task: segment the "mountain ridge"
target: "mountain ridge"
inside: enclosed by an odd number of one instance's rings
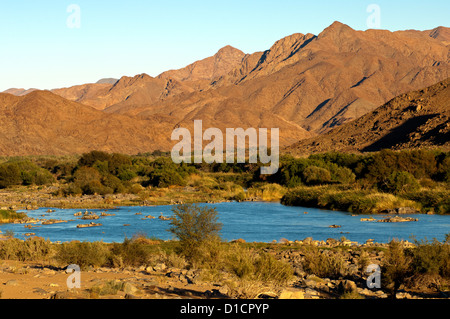
[[[300,155],[330,151],[351,152],[372,152],[387,148],[397,150],[402,149],[426,147],[439,147],[450,151],[450,78],[425,88],[406,93],[396,97],[383,105],[355,120],[345,124],[319,136],[300,141],[286,148],[287,152]]]
[[[155,77],[144,73],[133,76],[124,76],[119,79],[105,83],[94,83],[52,90],[51,92],[67,100],[66,104],[78,109],[81,104],[101,112],[91,115],[97,120],[104,114],[106,122],[119,118],[136,120],[141,125],[147,124],[158,128],[149,139],[155,142],[151,147],[146,143],[141,147],[120,146],[121,150],[155,149],[170,150],[170,132],[177,127],[192,127],[194,120],[203,120],[204,127],[216,127],[223,130],[228,127],[280,128],[280,146],[288,146],[301,140],[318,136],[367,114],[399,95],[430,86],[450,77],[450,47],[446,43],[450,29],[443,27],[423,31],[411,30],[400,31],[376,30],[359,31],[339,22],[335,22],[317,35],[296,33],[276,41],[268,50],[247,54],[231,46],[225,46],[213,56],[195,62],[181,69],[164,72]],[[57,102],[53,96],[47,103]],[[71,136],[71,131],[59,133]],[[107,132],[109,127],[100,125]],[[75,116],[69,109],[65,111]],[[5,101],[12,98],[2,97]],[[61,152],[68,152],[64,147]]]

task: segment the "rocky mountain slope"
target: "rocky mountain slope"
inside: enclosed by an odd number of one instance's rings
[[[317,36],[310,34],[295,34],[278,41],[269,50],[244,56],[242,62],[229,73],[211,82],[209,89],[174,95],[168,99],[150,102],[145,105],[129,104],[124,107],[116,107],[107,111],[146,116],[157,114],[176,116],[182,122],[191,121],[192,117],[203,118],[213,118],[220,123],[224,113],[229,113],[231,104],[235,120],[247,112],[254,114],[264,113],[276,116],[313,134],[320,134],[333,127],[355,119],[383,104],[397,95],[431,85],[450,76],[450,57],[449,48],[445,41],[429,36],[444,31],[409,31],[393,32],[378,30],[356,31],[341,23],[336,22]]]
[[[156,77],[144,74],[107,81],[52,90],[55,96],[46,100],[40,99],[40,108],[35,108],[33,98],[43,93],[25,95],[18,103],[24,108],[32,110],[29,121],[37,125],[14,131],[21,144],[13,143],[7,138],[12,138],[11,131],[1,139],[2,154],[75,152],[68,144],[78,145],[75,150],[88,150],[102,145],[86,136],[77,144],[70,123],[78,123],[87,131],[94,131],[103,138],[109,136],[110,150],[131,152],[156,149],[169,150],[174,143],[170,142],[171,131],[177,127],[192,128],[194,120],[203,120],[203,127],[232,128],[279,128],[281,147],[322,134],[362,116],[399,95],[432,85],[450,77],[450,29],[444,27],[423,31],[410,30],[393,32],[382,30],[357,31],[342,23],[335,22],[318,35],[297,33],[279,40],[267,51],[247,54],[228,45],[213,56],[196,62],[184,68],[165,72]],[[6,115],[1,111],[6,126],[25,124],[26,117],[16,120],[17,113]],[[39,139],[43,126],[56,137],[54,141],[45,136]],[[71,115],[75,117],[80,108],[92,115],[70,120]],[[46,108],[56,112],[54,117],[37,113]],[[68,130],[63,129],[59,117],[67,119]],[[111,121],[123,121],[124,125],[104,125]],[[125,139],[131,131],[135,134],[132,140]],[[129,133],[124,133],[120,142],[120,131],[129,129]],[[13,91],[17,95],[26,94],[23,90]],[[133,139],[141,145],[129,145]],[[60,127],[57,134],[53,132],[55,127]],[[2,95],[4,101],[13,99]],[[59,141],[57,145],[45,145]],[[46,102],[57,105],[42,105]],[[141,130],[140,125],[149,126]],[[117,136],[113,144],[110,139]],[[57,108],[64,103],[65,108]]]
[[[35,91],[24,96],[18,97],[0,92],[0,155],[35,155],[46,154],[50,155],[69,154],[79,154],[88,150],[98,149],[110,152],[135,153],[153,150],[155,145],[169,144],[170,137],[159,134],[165,127],[157,121],[141,120],[123,115],[107,114],[82,104],[70,101],[48,91]]]
[[[450,78],[429,87],[400,95],[382,106],[356,120],[338,127],[320,136],[300,141],[288,147],[287,151],[298,155],[318,152],[333,151],[359,151],[363,152],[376,151],[383,149],[401,149],[438,146],[443,149],[450,149]]]

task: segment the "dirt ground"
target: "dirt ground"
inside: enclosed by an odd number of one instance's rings
[[[148,271],[139,269],[129,270],[110,269],[104,268],[80,272],[80,288],[68,288],[67,281],[71,274],[64,269],[48,268],[39,264],[13,261],[1,261],[0,266],[0,295],[2,299],[105,299],[160,299],[187,298],[191,299],[200,298],[221,297],[214,285],[200,282],[195,284],[180,281],[177,276],[170,277],[167,271]],[[96,287],[102,287],[113,281],[124,284],[120,290],[103,294],[90,288]]]

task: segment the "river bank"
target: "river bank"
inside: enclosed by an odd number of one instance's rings
[[[61,254],[61,244],[39,243],[47,248],[45,255],[30,256],[24,261],[14,260],[16,255],[10,255],[8,260],[0,260],[0,298],[7,299],[180,299],[266,299],[383,299],[395,297],[401,299],[449,298],[448,277],[436,275],[425,276],[412,266],[411,260],[427,257],[414,251],[433,249],[433,245],[417,245],[407,242],[398,242],[394,245],[370,242],[360,245],[350,242],[330,240],[323,243],[307,237],[304,241],[276,243],[247,243],[242,240],[222,244],[217,247],[222,253],[219,258],[224,258],[223,252],[232,252],[223,263],[188,264],[183,257],[174,253],[177,241],[155,241],[141,238],[136,240],[132,247],[135,254],[141,258],[129,260],[130,255],[115,255],[123,265],[108,265],[107,261],[99,262],[106,250],[121,247],[98,243],[94,247],[98,255],[90,255],[88,245],[83,249],[87,255],[81,268],[80,288],[68,288],[67,281],[70,275],[64,263],[56,262],[55,255]],[[387,266],[402,256],[393,255],[394,251],[408,256],[409,270],[403,268],[403,276],[400,287],[393,289],[389,280],[383,279],[381,288],[368,287],[368,280],[371,273],[366,271],[369,265],[379,265],[383,276],[393,271]],[[248,268],[262,256],[270,256],[280,264],[269,263],[278,270],[282,264],[288,267],[283,269],[288,275],[285,280],[272,282],[277,274],[264,271],[263,278],[256,275],[262,268],[255,269],[256,273],[242,272],[243,260]],[[7,242],[0,242],[0,254],[4,253],[2,246]],[[29,238],[29,245],[40,240]],[[442,248],[448,248],[448,244],[438,244]],[[233,256],[240,256],[240,261],[235,260]],[[231,262],[231,267],[221,268]],[[438,257],[433,263],[440,262]],[[16,250],[21,247],[16,243]]]
[[[34,210],[40,208],[56,208],[67,209],[71,208],[84,209],[111,209],[122,206],[147,206],[170,205],[185,203],[218,203],[234,201],[243,202],[280,202],[284,205],[291,206],[299,206],[331,210],[344,211],[356,214],[391,215],[420,214],[435,214],[432,204],[425,208],[420,202],[398,198],[391,194],[345,189],[324,186],[302,187],[289,190],[277,184],[266,184],[244,190],[235,189],[229,190],[210,189],[203,187],[171,187],[163,188],[143,187],[134,193],[124,193],[100,195],[61,195],[61,185],[55,184],[51,186],[18,186],[0,190],[0,210]],[[429,195],[429,202],[442,200],[433,199],[433,195]],[[447,198],[444,194],[439,194],[440,197]]]
[[[197,188],[187,187],[153,188],[143,189],[135,194],[131,193],[125,193],[101,195],[85,195],[65,196],[57,194],[62,186],[55,185],[53,186],[26,186],[14,187],[0,190],[0,208],[6,210],[34,210],[40,208],[59,208],[96,209],[109,209],[121,206],[141,206],[170,205],[182,203],[210,203],[230,201],[231,200],[227,194],[219,192],[201,191]]]

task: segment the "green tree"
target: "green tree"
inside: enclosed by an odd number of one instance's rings
[[[379,189],[385,192],[394,194],[398,194],[406,192],[410,192],[419,189],[420,185],[419,184],[412,174],[404,171],[396,171],[392,173],[387,177],[380,182],[378,184]]]
[[[382,267],[382,285],[387,288],[390,292],[391,298],[395,299],[397,292],[404,283],[407,278],[411,276],[411,265],[412,259],[405,253],[405,249],[400,242],[396,240],[392,240],[389,244],[389,248],[385,255],[384,264]]]
[[[83,166],[76,170],[74,174],[74,182],[79,185],[85,185],[92,182],[96,181],[100,182],[101,175],[100,174],[96,169],[91,167]]]
[[[78,162],[78,166],[83,167],[81,166],[86,166],[90,167],[94,165],[94,163],[98,161],[101,162],[105,162],[103,161],[109,162],[111,158],[111,155],[105,152],[99,151],[95,151],[95,150],[88,153],[84,153],[81,157]]]
[[[171,222],[170,232],[176,236],[179,240],[181,253],[185,255],[189,259],[193,261],[200,257],[200,253],[204,246],[221,239],[219,234],[222,227],[222,224],[218,222],[218,213],[214,208],[208,207],[203,207],[193,204],[182,204],[174,207],[172,210],[174,218]]]
[[[303,179],[306,185],[313,185],[324,184],[329,183],[331,180],[331,175],[330,171],[324,168],[319,167],[315,166],[308,166],[303,172]]]
[[[4,188],[15,185],[18,185],[22,183],[22,180],[20,170],[17,164],[15,163],[5,163],[0,166],[0,188]]]

